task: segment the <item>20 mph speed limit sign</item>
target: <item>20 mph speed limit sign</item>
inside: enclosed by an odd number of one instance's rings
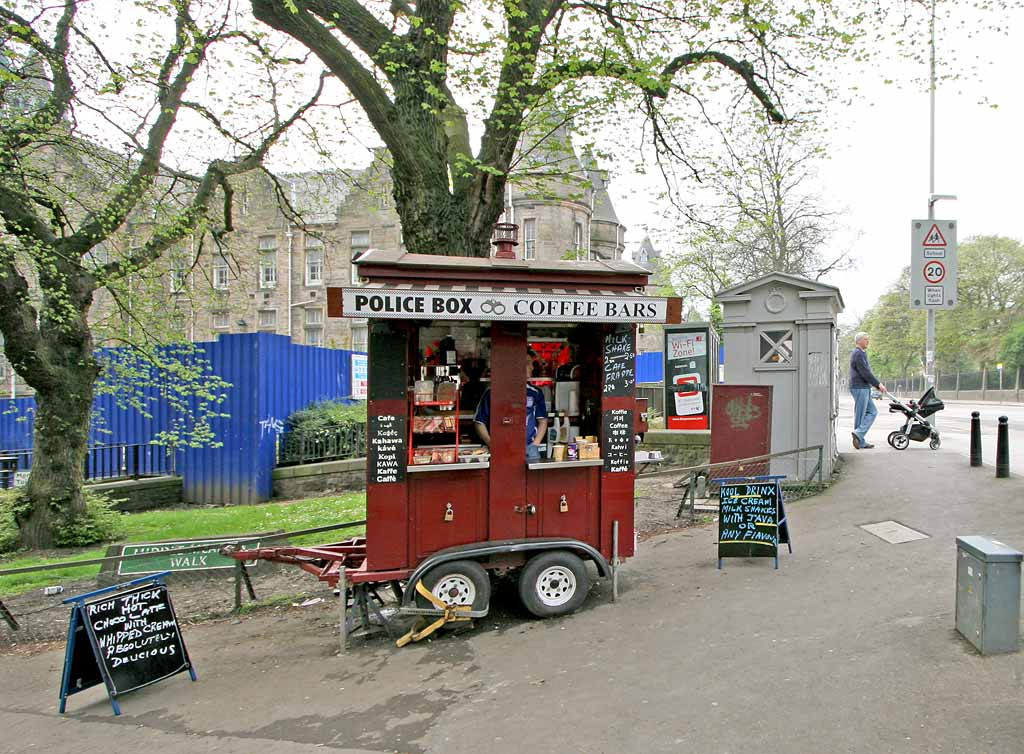
[[[911,280],[910,303],[912,309],[951,309],[957,306],[957,254],[956,221],[944,220],[912,220]]]
[[[925,281],[929,284],[937,284],[942,282],[945,277],[945,268],[942,262],[934,261],[930,261],[925,263],[923,272]]]

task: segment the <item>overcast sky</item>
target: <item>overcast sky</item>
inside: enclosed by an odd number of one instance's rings
[[[832,157],[820,166],[821,190],[831,208],[845,211],[833,245],[836,249],[849,248],[858,265],[854,270],[835,274],[826,280],[841,288],[846,305],[845,322],[864,314],[910,261],[910,220],[926,217],[929,185],[929,98],[927,92],[910,84],[914,76],[927,76],[927,66],[905,61],[884,69],[884,75],[904,85],[885,85],[882,72],[861,72],[855,76],[862,95],[853,105],[836,110],[841,126],[831,137]],[[1020,80],[1020,35],[1024,30],[1024,11],[1017,10],[1003,16],[1007,26],[1017,32],[1016,37],[988,34],[971,41],[962,34],[947,34],[948,42],[957,46],[964,61],[976,53],[982,58],[978,73],[961,81],[939,84],[936,102],[936,194],[956,194],[959,199],[936,204],[936,218],[957,220],[960,241],[974,235],[998,234],[1024,241],[1024,87]],[[642,180],[627,174],[615,177],[610,190],[621,220],[631,226],[627,236],[630,248],[642,238],[641,224],[657,227],[661,221],[658,206],[648,198],[652,194],[636,188]],[[999,107],[978,104],[984,96]]]

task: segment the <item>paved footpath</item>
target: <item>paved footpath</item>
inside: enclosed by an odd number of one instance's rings
[[[612,604],[604,587],[596,589],[583,612],[561,619],[537,622],[518,616],[486,619],[473,631],[396,651],[384,641],[365,643],[344,657],[336,656],[333,609],[285,610],[187,628],[186,638],[201,679],[194,685],[183,675],[121,698],[124,714],[115,719],[100,688],[70,698],[68,715],[56,714],[62,648],[27,657],[0,657],[0,753],[158,751],[163,754],[219,752],[361,752],[665,754],[886,754],[1019,754],[1024,748],[1024,655],[980,656],[954,632],[955,536],[978,533],[1024,548],[1024,480],[995,480],[991,469],[970,469],[958,454],[916,446],[900,454],[881,446],[871,453],[849,454],[839,481],[824,495],[789,506],[794,555],[783,554],[778,572],[765,560],[730,560],[717,572],[713,528],[666,534],[646,542],[624,571],[621,598]],[[892,519],[926,533],[928,538],[895,546],[863,531],[858,525]]]

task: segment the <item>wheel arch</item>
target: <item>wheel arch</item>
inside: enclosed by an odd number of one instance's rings
[[[583,559],[593,561],[600,577],[605,578],[612,576],[612,569],[606,558],[593,546],[579,540],[555,538],[531,539],[491,541],[457,546],[436,552],[419,564],[409,577],[408,584],[415,585],[430,569],[448,562],[467,559],[477,560],[491,556],[510,553],[530,553],[546,551],[565,550],[572,552]],[[412,605],[416,591],[407,587],[403,592],[402,606]]]

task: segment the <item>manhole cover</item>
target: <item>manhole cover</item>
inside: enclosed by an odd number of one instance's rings
[[[892,520],[875,523],[862,525],[862,529],[880,538],[889,543],[896,544],[928,538],[928,535],[910,528]]]

